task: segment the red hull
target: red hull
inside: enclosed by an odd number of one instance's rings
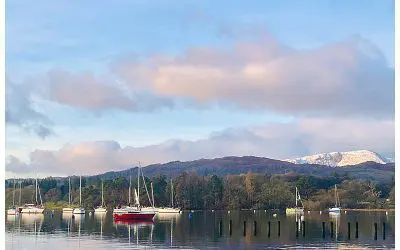
[[[139,213],[122,213],[120,214],[117,213],[113,214],[114,219],[123,220],[152,220],[155,215],[155,213],[147,213],[143,214]]]

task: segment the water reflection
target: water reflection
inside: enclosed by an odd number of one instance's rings
[[[298,246],[319,246],[326,243],[328,248],[349,247],[354,244],[360,247],[394,247],[394,213],[369,213],[351,212],[337,216],[332,216],[326,213],[313,212],[303,215],[287,216],[283,214],[274,214],[262,211],[232,211],[228,213],[224,211],[212,211],[164,215],[158,215],[154,221],[135,221],[113,220],[112,213],[77,215],[56,213],[52,215],[33,215],[25,214],[18,216],[6,216],[6,236],[7,248],[12,248],[17,244],[22,244],[18,249],[30,247],[22,245],[31,237],[40,234],[41,244],[57,241],[57,249],[96,248],[123,248],[129,246],[149,246],[158,248],[181,247],[185,248],[190,247],[260,248],[269,247],[275,248],[281,246],[291,247]],[[355,238],[355,225],[357,221],[359,226],[359,237]],[[377,240],[374,239],[374,222],[378,225]],[[348,223],[352,224],[351,238],[348,238]],[[383,240],[382,225],[385,221],[386,236]]]

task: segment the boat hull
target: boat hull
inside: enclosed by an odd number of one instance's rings
[[[286,214],[304,214],[304,209],[300,208],[286,208]]]
[[[76,208],[73,210],[73,214],[85,214],[85,209],[81,208]]]
[[[16,215],[18,212],[18,210],[16,209],[8,209],[7,211],[7,215]]]
[[[119,220],[152,220],[156,213],[155,212],[145,211],[132,211],[120,209],[119,209],[113,212],[113,218]]]
[[[94,212],[95,210],[95,213],[106,213],[107,211],[107,209],[105,208],[95,208]]]
[[[329,213],[336,214],[340,214],[340,210],[341,212],[340,208],[330,208],[329,211]]]
[[[181,210],[177,208],[158,208],[158,213],[166,213],[177,214],[181,213]]]
[[[44,212],[44,208],[28,207],[30,208],[22,208],[21,213],[36,214],[43,214]]]
[[[62,211],[64,213],[72,213],[74,210],[74,208],[63,208]]]

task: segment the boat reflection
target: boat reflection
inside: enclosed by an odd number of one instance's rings
[[[44,218],[44,215],[42,214],[21,214],[21,220],[23,223],[24,224],[29,225],[33,225],[34,223],[41,222],[39,223],[43,222]]]
[[[177,221],[182,217],[181,215],[183,214],[179,213],[158,213],[157,215],[156,213],[155,219],[158,221],[172,221],[170,220],[175,219],[175,221]]]
[[[120,225],[131,226],[129,225],[138,226],[149,226],[154,225],[154,221],[150,220],[128,220],[114,219],[114,224],[116,225]]]
[[[329,217],[332,222],[334,222],[335,226],[335,239],[337,242],[339,234],[340,220],[340,213],[329,213]]]

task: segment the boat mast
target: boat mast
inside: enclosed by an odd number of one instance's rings
[[[296,185],[296,191],[295,196],[296,194],[296,198],[295,205],[296,203],[295,207],[297,208],[298,204],[298,190]]]
[[[37,173],[36,173],[35,188],[35,194],[36,204],[35,205],[39,204],[38,203],[37,194],[38,187],[37,178]]]
[[[15,207],[15,190],[16,186],[15,181],[15,176],[13,181],[14,181],[13,197],[13,207]]]
[[[337,207],[337,186],[335,183],[335,207]]]
[[[102,183],[102,208],[104,205],[104,200],[103,187],[103,181]]]
[[[81,206],[81,174],[80,177],[80,199],[79,197],[80,204],[80,208]]]
[[[152,197],[152,206],[154,210],[154,198],[153,185],[151,181],[151,185]]]
[[[19,206],[21,206],[21,198],[22,194],[21,196],[22,190],[21,192],[22,186],[22,181],[20,181],[19,184],[20,184],[19,195]]]
[[[71,205],[71,179],[69,176],[69,208]]]
[[[172,177],[171,180],[171,203],[172,209],[174,207],[173,198],[173,186]]]
[[[140,206],[140,160],[139,162],[138,170],[137,183],[137,192],[138,202],[138,206]]]
[[[128,204],[130,207],[131,201],[131,175],[129,179],[129,183],[128,198]]]

